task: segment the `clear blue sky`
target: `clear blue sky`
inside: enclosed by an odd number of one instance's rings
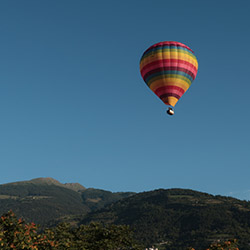
[[[242,198],[250,197],[250,101],[249,95],[250,37],[249,29],[250,23],[250,1],[208,1],[135,0],[119,1],[45,0],[41,1],[27,0],[0,1],[0,166],[1,170],[0,183],[26,180],[39,177],[51,177],[63,182],[78,182],[85,186],[114,191],[133,191],[138,192],[161,188],[188,188],[214,194],[233,195]],[[148,88],[140,76],[139,61],[144,50],[154,43],[169,40],[178,41],[184,43],[193,49],[198,59],[199,69],[197,77],[190,88],[176,105],[175,116],[171,117],[165,114],[166,107]]]

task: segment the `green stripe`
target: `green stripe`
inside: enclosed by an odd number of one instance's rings
[[[165,78],[169,75],[179,75],[183,76],[187,78],[192,82],[194,79],[188,74],[184,72],[176,70],[165,70],[167,71],[163,71],[157,72],[148,76],[148,77],[144,80],[149,81],[155,77],[158,76],[164,76]]]
[[[167,52],[176,52],[186,54],[190,56],[196,60],[197,60],[196,56],[189,51],[190,50],[177,49],[173,48],[175,49],[171,48],[171,49],[168,48],[164,48],[166,49],[162,49],[157,51],[158,50],[153,50],[150,52],[149,52],[142,57],[141,61],[145,58],[149,56],[152,56],[156,54]]]
[[[154,81],[163,79],[176,78],[181,79],[188,83],[189,85],[190,86],[192,82],[193,81],[191,81],[186,77],[181,75],[173,74],[165,74],[167,75],[163,75],[157,76],[153,78],[151,78],[148,82],[147,80],[147,85],[150,86]]]

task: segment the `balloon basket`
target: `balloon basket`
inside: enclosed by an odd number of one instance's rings
[[[167,114],[172,116],[173,114],[174,116],[174,110],[171,108],[170,107],[167,111]]]

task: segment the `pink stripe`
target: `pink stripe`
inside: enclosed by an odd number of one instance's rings
[[[175,67],[179,67],[184,68],[190,71],[196,76],[197,72],[197,71],[196,67],[192,64],[188,62],[183,60],[171,59],[167,59],[165,60],[159,60],[146,64],[141,70],[141,74],[143,78],[147,72],[151,71],[160,67],[171,67],[169,66]]]

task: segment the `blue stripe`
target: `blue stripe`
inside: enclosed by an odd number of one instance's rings
[[[166,76],[167,79],[168,75],[174,74],[175,75],[179,75],[183,76],[187,78],[192,82],[194,79],[188,74],[184,72],[180,71],[174,71],[168,70],[170,71],[161,71],[153,74],[149,76],[145,79],[143,79],[147,82],[149,82],[152,78],[160,76]]]
[[[196,58],[194,54],[189,50],[187,48],[171,45],[172,46],[166,45],[159,47],[154,47],[148,51],[145,52],[142,57],[147,56],[148,56],[152,53],[158,52],[156,53],[160,52],[158,51],[164,52],[164,50],[170,50],[175,51],[182,50],[182,52],[184,52],[195,58]]]

